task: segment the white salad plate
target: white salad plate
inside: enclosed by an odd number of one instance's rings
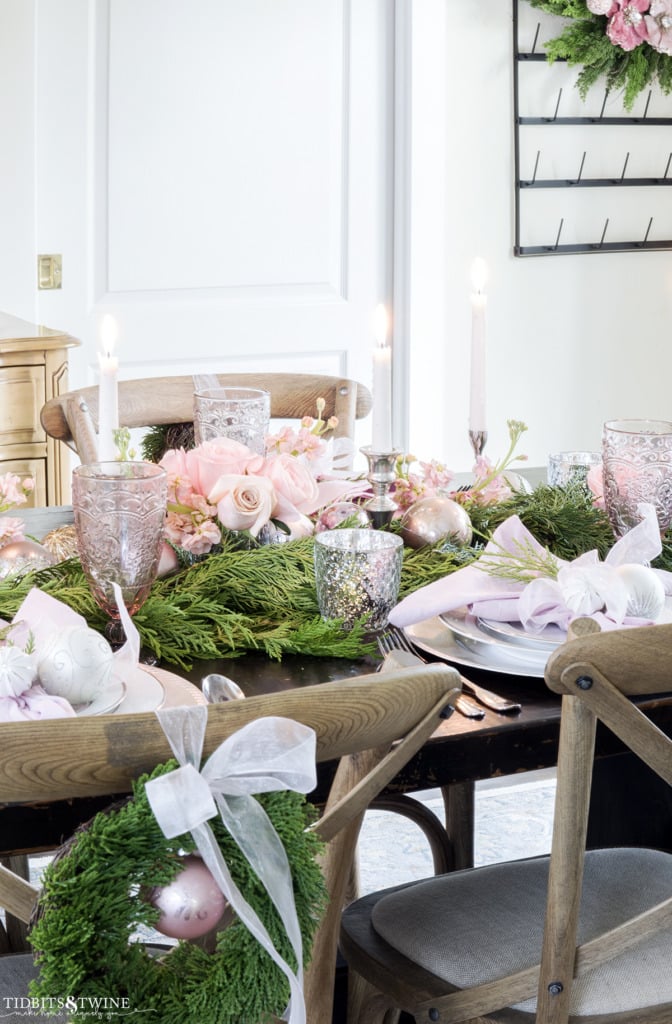
[[[206,704],[206,699],[198,688],[187,680],[163,669],[140,665],[133,667],[123,667],[123,680],[115,678],[114,683],[105,693],[88,705],[76,711],[79,716],[85,716],[107,714],[129,714],[152,711],[165,707]]]
[[[477,622],[480,629],[496,639],[530,649],[543,650],[548,654],[566,640],[566,631],[554,624],[549,625],[539,632],[533,632],[526,630],[520,622],[509,622],[484,619],[479,617]]]
[[[126,695],[126,685],[121,679],[113,677],[110,684],[106,689],[87,704],[73,706],[78,717],[93,716],[112,713],[121,705]]]
[[[427,653],[453,664],[507,674],[535,678],[543,678],[547,656],[542,652],[524,652],[522,656],[519,648],[503,642],[469,646],[462,642],[447,623],[440,616],[436,616],[405,628],[405,632],[413,644]]]

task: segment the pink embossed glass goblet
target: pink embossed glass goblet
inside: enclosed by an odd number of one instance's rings
[[[82,566],[95,600],[113,621],[120,620],[112,584],[118,583],[129,614],[133,615],[143,604],[156,577],[163,537],[167,496],[167,474],[161,466],[143,462],[99,462],[76,467],[73,473],[73,506],[77,544]]]
[[[672,520],[672,422],[656,420],[635,419],[609,421],[603,425],[603,474],[605,505],[607,513],[616,536],[621,537],[642,520],[637,507],[644,502],[654,505],[661,533],[667,530]]]

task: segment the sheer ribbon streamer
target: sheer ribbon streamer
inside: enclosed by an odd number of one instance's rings
[[[153,812],[165,836],[170,839],[190,831],[202,858],[235,912],[289,980],[291,999],[284,1018],[292,1024],[305,1024],[306,1018],[302,984],[302,939],[294,901],[291,873],[284,847],[267,814],[252,794],[289,789],[308,794],[316,785],[315,757],[316,747],[315,731],[290,719],[275,717],[260,718],[244,726],[220,745],[199,771],[207,720],[207,707],[198,706],[156,710],[157,716],[181,767],[146,783],[146,793]],[[263,883],[282,920],[298,965],[295,973],[278,952],[262,922],[235,884],[208,821],[219,812],[222,822]]]

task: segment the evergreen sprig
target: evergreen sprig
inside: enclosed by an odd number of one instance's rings
[[[31,995],[38,999],[129,997],[131,1010],[159,1024],[256,1024],[282,1012],[290,996],[286,977],[238,919],[218,934],[216,952],[211,955],[193,943],[181,942],[163,957],[151,957],[141,943],[129,943],[129,936],[139,926],[154,927],[160,914],[146,897],[152,888],[170,883],[180,871],[180,854],[194,851],[193,837],[185,835],[169,840],[164,837],[149,806],[145,792],[145,782],[176,767],[175,761],[160,766],[135,784],[132,799],[116,810],[100,813],[78,833],[45,870],[37,920],[29,934],[40,969],[39,979],[31,984]],[[258,796],[285,848],[291,871],[305,962],[310,958],[313,937],[327,900],[323,877],[316,859],[323,845],[306,827],[314,818],[314,810],[298,793],[283,791]],[[212,830],[236,884],[263,922],[279,952],[290,965],[296,966],[292,948],[273,903],[248,862],[219,819],[211,819]],[[90,1009],[72,1013],[72,1019],[91,1017]]]
[[[147,600],[133,618],[143,645],[166,664],[190,669],[195,661],[234,657],[249,651],[262,651],[275,660],[292,653],[350,658],[376,653],[363,619],[348,633],[339,621],[323,621],[318,613],[313,566],[313,540],[309,538],[265,547],[239,548],[235,537],[227,537],[220,551],[155,583]],[[605,513],[595,508],[582,487],[557,488],[541,485],[530,494],[517,494],[503,502],[486,505],[466,504],[476,538],[470,547],[457,547],[441,542],[432,547],[404,550],[400,598],[477,559],[496,527],[516,513],[535,538],[555,556],[568,560],[595,548],[603,559],[615,540]],[[106,617],[95,603],[78,560],[72,559],[52,567],[0,582],[0,618],[10,621],[32,586],[38,586],[81,614],[95,630],[105,631]],[[672,570],[672,542],[667,542],[656,565]]]
[[[591,14],[584,0],[529,0],[532,6],[551,14],[572,19],[559,35],[545,43],[548,58],[551,63],[559,59],[566,60],[570,66],[583,66],[576,83],[579,93],[584,100],[591,87],[603,78],[608,91],[623,91],[623,107],[630,112],[638,95],[648,86],[656,81],[665,95],[672,91],[672,57],[657,51],[648,42],[643,42],[630,52],[611,42],[606,33],[607,16]]]

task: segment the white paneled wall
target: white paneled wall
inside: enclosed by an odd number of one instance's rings
[[[72,356],[72,384],[94,381],[100,315],[111,310],[120,322],[119,354],[124,377],[262,367],[348,373],[370,384],[372,307],[397,291],[396,398],[399,405],[409,393],[408,442],[417,456],[442,458],[460,472],[472,464],[467,436],[470,322],[469,267],[477,254],[489,263],[487,325],[488,455],[504,454],[507,418],[523,419],[530,428],[524,444],[532,464],[542,465],[552,448],[598,447],[602,420],[614,416],[671,417],[672,254],[665,252],[514,258],[514,201],[511,1],[403,0],[188,0],[5,0],[0,7],[0,309],[71,332],[85,342]],[[63,253],[63,290],[38,293],[34,284],[37,252]],[[634,189],[614,196],[614,222],[647,223],[646,202]],[[545,238],[548,203],[527,222],[531,237]],[[629,146],[634,174],[644,160],[640,132]],[[548,146],[547,160],[562,174],[564,147]],[[569,129],[567,151],[586,147]],[[397,442],[405,443],[406,418],[399,414]],[[670,112],[672,100],[656,101],[658,112]],[[646,146],[665,146],[649,135]]]

